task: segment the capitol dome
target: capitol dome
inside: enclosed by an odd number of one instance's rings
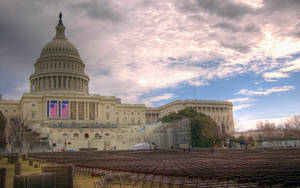
[[[34,65],[35,71],[30,77],[30,93],[41,92],[65,92],[70,93],[84,94],[88,93],[88,86],[89,78],[84,72],[85,65],[80,58],[79,52],[73,44],[69,42],[65,35],[65,27],[62,21],[62,14],[60,13],[59,17],[59,21],[56,27],[56,34],[52,41],[45,45],[41,52],[39,57]]]
[[[55,39],[55,37],[52,41],[45,45],[40,54],[40,57],[50,56],[53,55],[58,56],[56,55],[69,56],[74,56],[80,58],[78,51],[75,46],[66,39]]]

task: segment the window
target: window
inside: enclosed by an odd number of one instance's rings
[[[105,136],[109,136],[110,134],[109,133],[105,133]]]
[[[139,111],[137,114],[138,115],[140,115]]]
[[[32,107],[35,107],[35,103],[32,103]]]
[[[12,112],[16,112],[16,109],[13,109]]]
[[[116,119],[117,123],[119,123],[119,118]]]
[[[63,136],[66,137],[69,135],[67,133],[63,133]]]
[[[134,115],[134,112],[131,112],[131,115]]]
[[[95,136],[96,139],[101,139],[102,137],[102,136],[98,134],[100,133],[96,133]]]
[[[8,109],[5,109],[5,112],[8,112]]]
[[[106,109],[109,109],[109,105],[106,105]]]
[[[74,138],[78,138],[79,134],[78,136],[78,133],[74,133],[73,136]]]
[[[32,119],[35,119],[35,112],[32,112]]]
[[[106,114],[106,119],[109,120],[110,118],[109,114]]]
[[[87,139],[89,138],[89,134],[87,133],[83,136]]]

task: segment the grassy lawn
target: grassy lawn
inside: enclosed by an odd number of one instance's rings
[[[86,176],[78,176],[76,175],[73,181],[74,187],[75,188],[93,188],[94,186],[93,182],[97,180],[98,179]],[[3,167],[7,169],[6,186],[6,188],[12,188],[13,186],[14,166],[15,165],[8,164],[7,159],[8,158],[2,158],[2,160],[0,160],[0,168],[4,168]],[[29,162],[27,161],[22,161],[21,157],[19,160],[22,164],[21,170],[22,174],[28,174],[37,173],[41,173],[41,169],[40,167],[48,164],[39,164],[39,168],[34,168],[33,166],[29,166]],[[35,165],[38,162],[34,162]]]

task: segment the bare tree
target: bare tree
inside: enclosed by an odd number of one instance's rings
[[[6,142],[5,138],[6,136],[5,131],[7,124],[7,120],[3,114],[1,110],[0,113],[0,148],[5,148]]]
[[[283,135],[282,130],[276,127],[275,123],[270,122],[266,120],[265,122],[259,121],[256,126],[257,126],[257,130],[261,132],[260,136],[259,134],[259,139],[265,139],[270,141],[279,139],[283,137]]]
[[[40,133],[38,133],[29,129],[30,130],[27,130],[25,135],[24,136],[24,142],[27,143],[30,149],[31,152],[33,147],[33,146],[39,142],[39,137]]]
[[[295,138],[300,139],[300,116],[293,116],[284,124],[284,128],[283,129],[285,133],[285,137],[291,138]]]
[[[19,117],[15,117],[10,119],[10,127],[8,135],[9,142],[15,146],[15,147],[19,148],[19,152],[21,153],[25,143],[28,144],[32,149],[32,147],[39,139],[39,134],[38,134],[31,129],[29,124],[30,123],[23,119],[22,119]]]
[[[257,125],[257,130],[262,131],[272,131],[276,130],[276,128],[275,124],[270,122],[266,120],[265,122],[259,121],[258,123],[257,121],[256,127]]]

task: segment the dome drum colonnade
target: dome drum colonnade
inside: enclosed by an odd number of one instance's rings
[[[31,93],[47,91],[48,92],[52,90],[59,91],[65,91],[79,93],[88,94],[88,86],[89,78],[84,72],[85,65],[80,58],[78,51],[74,45],[68,41],[68,40],[65,36],[65,28],[63,24],[60,16],[59,22],[56,28],[56,35],[51,42],[48,43],[42,50],[40,56],[35,64],[35,71],[30,77],[30,91]]]

